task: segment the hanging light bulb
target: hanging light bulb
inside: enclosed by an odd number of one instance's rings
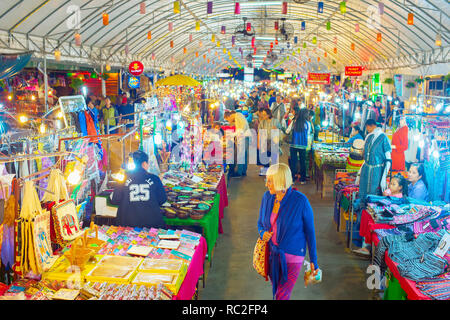
[[[28,117],[25,115],[21,115],[19,118],[19,122],[22,123],[22,124],[27,122],[28,121]]]

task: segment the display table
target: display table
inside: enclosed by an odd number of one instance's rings
[[[388,255],[388,251],[386,251],[385,256],[385,260],[386,264],[393,275],[398,281],[401,287],[406,293],[409,300],[430,300],[432,299],[422,294],[418,288],[416,287],[416,283],[413,281],[405,278],[401,276],[398,270],[397,266],[398,264],[391,259]]]
[[[365,242],[370,244],[373,243],[374,245],[378,245],[379,241],[379,239],[377,235],[374,231],[378,229],[392,229],[396,227],[388,224],[377,224],[369,213],[364,209],[362,211],[360,225],[360,236],[362,236],[365,240]]]
[[[228,200],[227,187],[226,182],[225,175],[222,175],[217,187],[217,192],[220,196],[219,209],[219,233],[221,234],[223,233],[222,220],[224,216],[224,210],[228,205]]]
[[[199,245],[198,245],[190,263],[184,280],[179,290],[177,295],[173,297],[173,300],[191,300],[195,293],[197,284],[200,278],[204,273],[204,269],[203,267],[205,258],[207,251],[207,244],[205,238],[201,237]]]
[[[208,260],[211,261],[212,255],[212,251],[216,243],[218,237],[219,229],[219,219],[220,197],[219,192],[215,196],[213,205],[209,212],[201,219],[197,220],[189,218],[185,219],[175,218],[170,218],[164,217],[165,223],[170,226],[200,226],[203,230],[203,235],[206,239],[208,256]]]
[[[322,198],[333,195],[334,188],[335,174],[335,169],[345,169],[347,163],[343,161],[335,162],[324,162],[324,158],[320,156],[327,153],[325,152],[314,150],[314,159],[313,163],[314,173],[313,171],[317,192],[320,188]],[[347,159],[345,156],[345,161]]]

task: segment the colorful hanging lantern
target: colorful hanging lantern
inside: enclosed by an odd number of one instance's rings
[[[174,57],[172,55],[171,60],[171,62],[174,63]]]
[[[414,25],[414,14],[412,13],[408,13],[408,16],[407,21],[408,25]]]
[[[223,26],[221,28],[221,33],[224,34],[226,33],[226,28],[227,27]]]
[[[156,56],[155,57],[155,53],[152,53],[151,58],[153,60],[155,60]]]
[[[206,54],[204,54],[203,57],[203,59],[206,59]]]
[[[278,39],[275,39],[275,45],[278,45]]]
[[[152,37],[151,32],[152,31],[148,31],[147,35],[147,39],[150,40],[151,40]]]
[[[180,13],[180,1],[174,1],[174,4],[173,9],[175,14]]]
[[[282,14],[287,14],[288,8],[288,4],[286,1],[282,3]]]
[[[207,61],[208,65],[210,63],[210,59],[208,57]]]
[[[146,12],[146,8],[145,1],[142,1],[140,4],[140,14],[145,14]]]
[[[187,49],[185,46],[183,49],[183,53],[186,54],[187,53]]]
[[[317,61],[320,62],[320,57],[317,57]]]
[[[326,59],[327,56],[327,52],[324,52],[324,56]]]
[[[317,43],[317,37],[314,36],[312,39],[312,43],[315,44]]]
[[[272,41],[270,44],[270,48],[272,49],[274,45]]]
[[[351,43],[351,50],[354,51],[355,49],[355,43]]]
[[[199,31],[200,29],[200,21],[196,21],[195,28],[196,31]]]
[[[251,24],[249,21],[246,25],[246,29],[249,33],[251,30]]]
[[[308,60],[309,64],[311,62],[311,58],[309,58]]]
[[[335,45],[336,44],[337,44],[338,41],[337,36],[335,36],[333,41]]]
[[[172,32],[173,30],[173,22],[169,22],[168,24],[168,28],[169,32]]]
[[[103,24],[105,26],[107,26],[109,23],[109,16],[105,11],[102,16]]]
[[[189,34],[189,42],[192,42],[193,41],[193,37],[192,34]]]
[[[254,48],[255,46],[255,37],[252,37],[251,42],[251,47]]]
[[[436,46],[440,46],[438,47],[442,46],[442,41],[440,33],[437,33],[435,41]]]
[[[384,14],[384,4],[380,1],[378,4],[379,10],[379,14],[382,15]]]
[[[226,48],[223,48],[223,53],[226,54],[227,50],[226,52]]]
[[[343,14],[347,13],[346,12],[346,1],[341,1],[340,4],[340,12]]]
[[[105,66],[105,69],[108,73],[111,69],[111,68],[110,64],[107,63]]]
[[[75,40],[75,44],[78,46],[82,45],[81,44],[81,35],[79,33],[75,33],[74,38]]]
[[[240,6],[239,2],[236,2],[235,5],[234,14],[240,14]]]
[[[323,13],[323,5],[324,5],[322,1],[321,1],[319,2],[318,3],[318,8],[317,12],[319,13]]]
[[[297,44],[298,40],[298,38],[296,35],[294,38],[294,44]]]
[[[220,47],[220,41],[218,40],[216,44],[217,44],[217,47]]]
[[[306,28],[306,23],[307,22],[303,21],[301,23],[301,29],[303,32]]]
[[[174,46],[174,42],[172,39],[170,42],[170,47],[173,48]]]
[[[303,48],[307,48],[307,45],[305,41],[303,44]]]
[[[214,44],[215,40],[215,35],[213,34],[211,38],[211,42],[213,42]]]
[[[335,46],[333,50],[334,54],[337,54],[337,48]]]
[[[331,30],[331,22],[329,21],[327,21],[326,26],[326,28],[328,31]]]
[[[382,35],[379,31],[379,33],[377,33],[377,41],[380,42],[382,41]]]
[[[274,29],[277,30],[279,29],[279,23],[280,22],[276,21],[274,23]]]
[[[235,36],[232,36],[231,38],[231,42],[233,47],[235,46]]]
[[[56,49],[54,53],[54,56],[56,61],[60,61],[61,55],[61,53],[59,49]]]
[[[197,52],[195,52],[195,56],[198,57],[199,55],[199,53]]]
[[[207,14],[212,14],[213,12],[213,3],[212,1],[208,1],[207,4]]]
[[[358,23],[356,23],[355,26],[355,32],[359,32],[360,28]]]
[[[211,48],[208,48],[208,54],[212,53],[211,52]]]

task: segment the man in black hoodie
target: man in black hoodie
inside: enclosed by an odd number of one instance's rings
[[[165,190],[159,177],[147,172],[149,167],[147,154],[141,151],[135,151],[132,156],[135,165],[135,169],[127,173],[125,182],[117,187],[113,192],[111,203],[119,206],[116,222],[118,226],[157,228],[165,228],[165,224],[162,211],[159,207],[168,200]]]

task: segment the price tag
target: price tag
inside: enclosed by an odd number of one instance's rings
[[[443,258],[450,248],[450,233],[448,232],[446,232],[440,241],[435,251],[434,250],[434,254],[442,258]]]

